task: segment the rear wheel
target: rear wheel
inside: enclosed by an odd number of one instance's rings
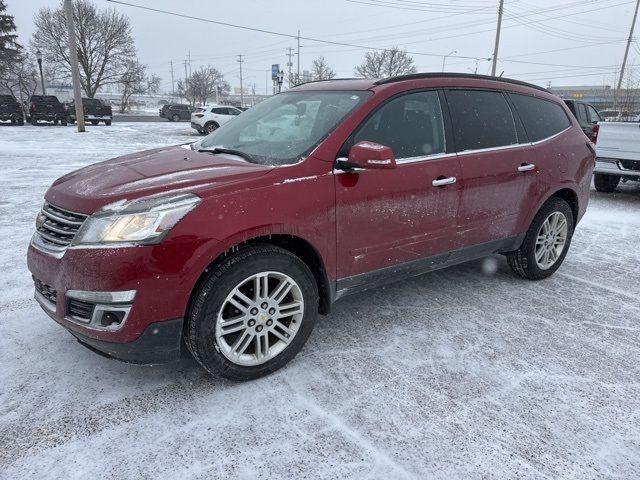
[[[98,125],[99,121],[97,120],[91,120],[91,124],[94,125]]]
[[[24,119],[21,117],[17,119],[17,125],[22,126],[24,125]]]
[[[527,279],[537,280],[549,277],[559,268],[563,261],[569,248],[574,228],[573,212],[567,202],[559,198],[552,197],[538,212],[525,236],[523,243],[517,251],[508,253],[507,258],[509,265],[514,272]]]
[[[31,117],[31,124],[34,126],[36,126],[38,121],[37,120],[35,117]]]
[[[205,125],[204,130],[206,134],[209,134],[216,130],[220,126],[215,122],[210,122]]]
[[[172,121],[176,122],[180,120],[180,118],[178,114],[174,114],[171,119]]]
[[[68,125],[68,121],[67,117],[65,117],[61,119],[61,124],[62,126],[66,126]]]
[[[596,173],[594,176],[594,186],[598,192],[609,193],[614,192],[619,183],[621,178],[620,176],[601,174]]]
[[[268,374],[282,367],[298,353],[308,338],[316,321],[318,306],[318,292],[314,277],[304,262],[286,250],[270,245],[259,245],[242,249],[210,270],[195,295],[186,318],[185,343],[197,361],[210,373],[235,380],[248,380]]]

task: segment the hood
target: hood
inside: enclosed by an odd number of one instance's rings
[[[107,204],[125,199],[130,200],[160,193],[176,191],[190,191],[195,193],[210,188],[234,183],[263,175],[270,171],[272,167],[252,164],[231,155],[203,153],[191,150],[187,145],[139,152],[92,165],[79,169],[56,180],[44,196],[47,201],[57,206],[82,213],[92,213]]]

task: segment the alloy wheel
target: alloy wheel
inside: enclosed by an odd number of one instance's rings
[[[295,281],[287,275],[279,272],[269,271],[252,275],[238,284],[225,299],[217,316],[215,332],[216,343],[220,351],[227,359],[236,364],[246,366],[260,365],[272,359],[286,349],[300,328],[304,313],[304,303],[301,289]]]
[[[562,254],[566,244],[568,235],[568,223],[564,214],[556,211],[550,214],[542,224],[536,238],[535,253],[535,259],[538,266],[541,270],[546,270],[552,267],[558,260]]]

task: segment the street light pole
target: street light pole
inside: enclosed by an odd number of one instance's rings
[[[74,98],[77,128],[78,132],[85,132],[85,127],[84,116],[81,93],[81,89],[78,62],[77,50],[72,2],[71,0],[64,0],[64,6],[66,15],[70,56],[71,63],[72,77],[74,92]]]
[[[42,62],[42,55],[40,50],[36,50],[36,57],[39,68],[40,77],[41,81],[42,94],[46,96],[46,91],[43,73]]]
[[[442,71],[443,73],[444,71],[446,59],[447,57],[457,53],[457,51],[453,51],[447,54],[448,55],[443,56]]]

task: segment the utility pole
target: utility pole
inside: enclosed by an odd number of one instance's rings
[[[189,77],[193,76],[192,75],[191,65],[191,61],[190,50],[188,52],[188,57],[189,73]]]
[[[300,83],[300,30],[298,30],[297,41],[297,74],[296,83]]]
[[[187,61],[186,59],[181,63],[183,63],[185,72],[185,79],[184,90],[185,98],[189,101],[188,97],[187,97],[189,89],[188,86],[188,82],[187,65]]]
[[[637,17],[640,4],[640,0],[637,0],[635,10],[633,18],[627,43],[624,55],[617,87],[614,96],[614,104],[613,108],[615,109],[617,105],[617,101],[621,88],[629,50],[632,40],[635,25]]]
[[[499,6],[498,17],[498,21],[497,25],[495,42],[493,55],[493,59],[491,73],[492,76],[495,76],[497,65],[499,45],[502,18],[503,14],[504,0],[500,0]]]
[[[288,70],[288,78],[289,88],[293,87],[292,82],[292,69],[293,65],[292,58],[294,54],[293,52],[294,48],[287,48],[288,54],[287,52],[288,60],[287,64]]]
[[[64,5],[68,30],[68,37],[74,93],[74,98],[77,127],[78,132],[85,132],[85,126],[81,92],[76,41],[72,2],[71,0],[64,0]]]
[[[244,106],[243,85],[243,77],[242,72],[243,56],[245,55],[239,54],[241,55],[237,55],[239,64],[240,64],[240,87],[241,105],[239,106],[243,107]]]
[[[174,69],[173,62],[172,60],[170,61],[171,71],[172,90],[172,96],[175,96],[174,76]]]

